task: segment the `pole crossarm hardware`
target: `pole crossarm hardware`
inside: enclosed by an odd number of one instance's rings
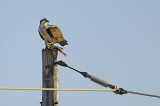
[[[82,75],[86,78],[88,78],[92,81],[104,87],[109,87],[107,88],[115,89],[115,91],[112,91],[116,94],[117,94],[121,95],[129,93],[134,94],[147,96],[160,98],[160,96],[156,95],[154,95],[142,93],[130,91],[128,91],[122,88],[118,88],[118,87],[109,83],[109,82],[102,79],[96,76],[88,74],[87,72],[82,72],[76,69],[71,67],[68,65],[63,61],[59,61],[55,62],[55,65],[59,65],[65,67],[67,67],[81,74]]]

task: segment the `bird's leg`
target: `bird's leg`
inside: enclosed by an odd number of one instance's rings
[[[50,43],[48,43],[47,46],[48,49],[54,49],[54,46],[52,42]]]
[[[48,44],[51,46],[49,47],[54,47],[54,43],[52,42]]]
[[[49,49],[48,41],[45,40],[46,49]]]
[[[48,43],[45,39],[45,44],[47,47]]]

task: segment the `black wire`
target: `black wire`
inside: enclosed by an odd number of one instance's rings
[[[128,91],[122,88],[117,89],[117,86],[109,84],[108,84],[111,89],[115,89],[116,87],[117,90],[112,92],[114,92],[114,93],[122,95],[125,94],[130,93],[140,95],[154,97],[160,98],[160,96],[156,95],[142,93],[130,91]],[[86,78],[90,78],[93,77],[86,72],[83,72],[79,71],[76,69],[69,66],[64,62],[62,61],[57,61],[59,62],[55,62],[55,66],[57,64],[62,66],[67,67],[79,73],[85,77]],[[102,81],[102,80],[101,79],[101,81]],[[101,83],[101,85],[102,85],[102,84]]]
[[[76,69],[69,66],[66,66],[69,68],[79,73],[82,73]]]
[[[127,91],[127,93],[131,93],[134,94],[147,96],[160,98],[160,96],[156,95],[148,94],[136,92],[131,91]]]

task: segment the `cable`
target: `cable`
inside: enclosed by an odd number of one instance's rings
[[[79,73],[85,77],[86,78],[88,78],[92,81],[104,87],[108,87],[112,89],[113,90],[114,88],[114,91],[113,92],[117,94],[123,95],[124,94],[130,93],[140,95],[154,97],[160,98],[160,96],[156,95],[154,95],[142,93],[130,91],[124,90],[126,89],[120,88],[118,90],[117,86],[110,84],[109,82],[102,79],[98,77],[93,75],[89,75],[87,72],[83,72],[79,71],[76,69],[69,66],[63,61],[58,61],[57,63],[56,61],[54,65],[58,64],[59,65],[70,68],[71,69]]]
[[[57,64],[62,66],[67,67],[79,73],[85,77],[86,78],[88,78],[92,81],[104,87],[108,87],[112,89],[117,89],[117,87],[113,85],[109,84],[109,82],[102,79],[96,76],[88,74],[87,72],[83,72],[79,71],[76,69],[69,66],[64,62],[62,61],[57,61],[59,62],[55,62],[55,66]]]
[[[127,93],[129,93],[141,95],[147,96],[160,98],[160,96],[156,95],[148,94],[136,92],[131,91],[127,91]]]
[[[4,87],[0,87],[0,90],[40,90],[53,91],[114,91],[117,89],[66,89],[52,88],[12,88]]]

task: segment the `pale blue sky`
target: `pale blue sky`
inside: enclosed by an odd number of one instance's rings
[[[86,71],[91,74],[96,75],[118,86],[128,90],[160,95],[160,87],[159,83],[160,79],[159,75],[160,73],[160,18],[160,0],[58,0],[0,0],[0,38],[0,47],[1,51],[0,56],[0,87],[17,87],[40,88],[42,84],[41,78],[42,68],[41,50],[45,47],[44,43],[39,36],[38,32],[39,20],[45,17],[49,19],[51,24],[57,25],[62,31],[69,44],[63,49],[68,55],[65,57],[59,53],[59,60],[64,60],[71,66],[82,71]],[[130,94],[120,96],[110,92],[60,92],[60,106],[92,106],[108,106],[159,106],[160,102],[160,99],[136,95]],[[6,91],[0,90],[0,106],[40,106],[41,98],[42,98],[41,91]],[[60,88],[83,88],[98,89],[103,87],[93,83],[88,79],[86,79],[77,73],[67,68],[59,67],[59,84]]]

